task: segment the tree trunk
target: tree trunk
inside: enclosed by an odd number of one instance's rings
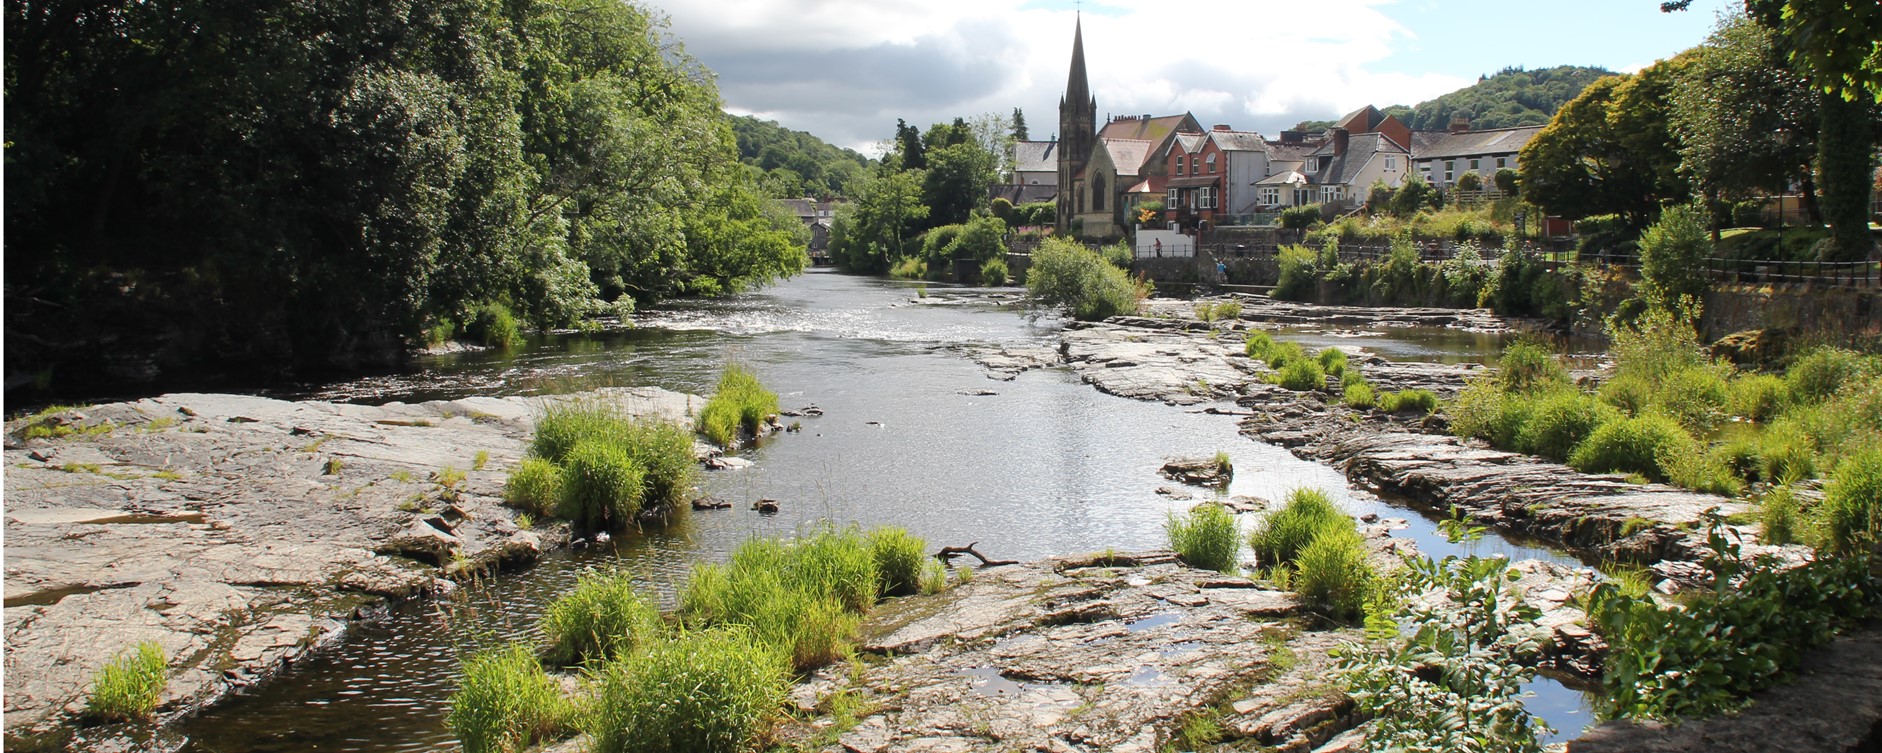
[[[1862,100],[1850,101],[1832,93],[1822,95],[1818,169],[1823,195],[1824,213],[1832,228],[1832,244],[1824,256],[1825,260],[1855,261],[1868,258],[1874,245],[1868,226],[1868,209],[1872,188],[1874,132],[1869,121],[1872,103]]]

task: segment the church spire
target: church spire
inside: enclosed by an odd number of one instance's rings
[[[1075,34],[1069,75],[1064,99],[1076,106],[1083,105],[1092,98],[1089,87],[1082,41],[1082,17],[1075,22]]]

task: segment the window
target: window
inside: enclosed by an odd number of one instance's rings
[[[1322,189],[1322,203],[1330,203],[1339,199],[1340,195],[1340,190],[1338,186],[1324,186]]]
[[[1280,189],[1277,187],[1261,187],[1261,203],[1264,205],[1278,205],[1280,202]]]
[[[1174,209],[1180,206],[1181,196],[1180,189],[1174,188],[1170,188],[1167,193],[1166,202],[1166,208]]]
[[[1214,174],[1217,172],[1217,155],[1213,153],[1206,155],[1206,161],[1209,174]]]
[[[1471,159],[1469,165],[1470,171],[1475,172],[1480,172],[1480,159]]]
[[[1197,209],[1212,209],[1216,208],[1215,192],[1215,187],[1205,186],[1197,189]]]
[[[1456,160],[1447,160],[1444,164],[1444,181],[1447,185],[1452,182],[1454,178],[1454,171],[1456,164]]]
[[[1506,158],[1502,157],[1498,157],[1496,160],[1496,166],[1498,169],[1502,169],[1506,167]]]
[[[1311,188],[1305,187],[1297,187],[1294,191],[1294,205],[1298,206],[1302,206],[1313,203],[1313,192]]]
[[[1385,169],[1389,171],[1396,169],[1396,158],[1392,156],[1387,156],[1385,159]]]
[[[1180,176],[1185,174],[1186,158],[1184,155],[1178,155],[1175,174]]]
[[[1106,182],[1103,173],[1094,174],[1091,185],[1092,191],[1091,207],[1094,212],[1104,211],[1106,206]]]

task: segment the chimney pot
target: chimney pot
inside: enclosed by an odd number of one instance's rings
[[[1224,132],[1232,130],[1230,125],[1224,124],[1218,124],[1213,126],[1213,131],[1222,131]]]

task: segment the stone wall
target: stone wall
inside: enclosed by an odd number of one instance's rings
[[[1759,287],[1732,285],[1715,288],[1707,297],[1702,324],[1704,334],[1710,339],[1749,329],[1781,329],[1799,334],[1806,340],[1824,340],[1847,344],[1882,344],[1882,292],[1842,289],[1819,289],[1808,286]]]

